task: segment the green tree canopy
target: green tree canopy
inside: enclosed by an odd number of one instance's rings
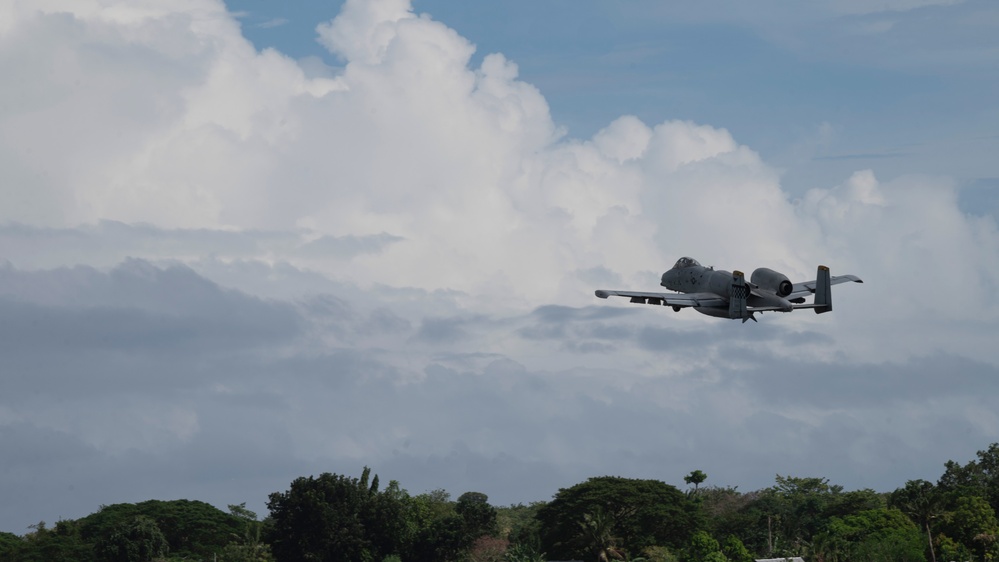
[[[402,545],[405,522],[402,516],[404,507],[397,487],[384,493],[378,493],[377,477],[368,484],[369,469],[365,469],[360,479],[325,472],[318,477],[301,477],[293,481],[288,491],[270,494],[268,504],[273,524],[270,539],[273,553],[279,561],[313,560],[324,561],[352,560],[356,561],[379,560],[393,554],[398,554]]]
[[[237,505],[228,505],[230,514],[239,520],[245,525],[243,535],[239,537],[233,537],[234,540],[225,546],[217,558],[221,562],[270,562],[274,559],[271,554],[269,545],[263,542],[263,523],[257,520],[256,513],[246,508],[245,502]]]
[[[734,535],[729,535],[722,546],[722,552],[730,562],[754,562],[754,557],[739,538]]]
[[[78,522],[71,520],[62,520],[50,529],[43,521],[30,527],[35,530],[22,538],[6,533],[0,534],[0,560],[7,562],[89,562],[95,560],[92,545],[81,538]]]
[[[694,485],[696,491],[700,483],[702,483],[706,480],[707,476],[703,471],[699,470],[694,470],[686,476],[684,478],[685,483]]]
[[[20,537],[14,534],[6,532],[0,532],[0,559],[13,559],[14,553],[19,550],[25,541]]]
[[[464,524],[464,532],[470,544],[476,539],[484,535],[497,535],[497,511],[488,502],[488,495],[478,492],[466,492],[459,497],[455,509],[457,514],[462,517]]]
[[[778,536],[774,551],[783,555],[800,555],[815,534],[820,531],[828,519],[830,508],[836,504],[836,498],[843,490],[842,486],[830,484],[827,478],[807,477],[803,478],[777,475],[776,484],[772,489],[775,512],[771,514],[773,517],[771,527],[777,529],[772,533]]]
[[[952,504],[958,497],[973,496],[978,496],[983,498],[988,502],[995,512],[999,512],[999,443],[993,443],[986,449],[977,452],[977,459],[962,465],[954,461],[946,461],[945,466],[945,471],[938,482],[938,487],[942,494],[949,497]]]
[[[994,511],[989,503],[982,497],[971,495],[959,497],[955,502],[954,510],[948,514],[940,527],[944,534],[954,539],[966,547],[970,551],[975,554],[978,560],[987,560],[986,554],[992,553],[999,537],[999,522]]]
[[[535,551],[540,548],[540,525],[536,517],[538,511],[546,502],[534,502],[527,506],[520,504],[497,508],[497,523],[499,536],[507,539],[514,545],[522,545]]]
[[[714,558],[721,552],[721,548],[719,544],[707,531],[702,530],[694,533],[691,538],[687,546],[684,559],[693,562],[698,562]]]
[[[888,502],[890,507],[898,509],[905,514],[918,526],[925,535],[925,540],[932,562],[936,562],[936,554],[933,542],[932,524],[939,522],[943,511],[942,498],[937,488],[933,483],[923,480],[911,480],[906,482],[905,486],[896,490],[890,494]]]
[[[641,480],[607,476],[593,478],[569,488],[559,490],[553,500],[539,509],[537,516],[540,524],[541,549],[554,559],[570,559],[590,556],[592,544],[587,535],[586,516],[606,518],[610,536],[618,540],[617,545],[635,556],[649,546],[664,546],[680,549],[685,547],[691,535],[701,525],[696,502],[674,487],[657,480]]]
[[[242,536],[246,525],[238,518],[204,502],[188,500],[174,500],[168,501],[151,500],[135,504],[117,504],[101,507],[97,512],[78,520],[82,537],[89,542],[95,543],[107,537],[123,524],[129,524],[138,516],[152,519],[167,541],[171,553],[178,557],[188,556],[202,558],[210,557],[231,541],[234,536]]]
[[[439,489],[430,492],[410,497],[404,502],[406,533],[405,560],[417,562],[439,560],[445,561],[455,558],[461,550],[460,531],[462,520],[455,510],[455,504],[445,490]]]
[[[831,562],[841,561],[860,562],[925,562],[922,534],[918,527],[899,510],[883,508],[863,511],[852,515],[831,518],[823,531],[815,539],[813,545],[815,554]]]
[[[164,557],[170,549],[167,540],[154,519],[143,515],[137,515],[130,521],[117,525],[113,532],[98,541],[95,548],[98,560],[105,562],[150,562],[155,559]]]
[[[775,485],[770,488],[741,495],[733,488],[704,488],[698,495],[707,518],[708,528],[717,536],[733,535],[739,538],[747,549],[763,558],[779,556],[798,556],[806,553],[814,536],[822,530],[831,517],[850,515],[866,510],[883,508],[886,504],[884,496],[871,490],[844,492],[842,486],[831,485],[826,478],[809,477],[805,478],[777,475]]]

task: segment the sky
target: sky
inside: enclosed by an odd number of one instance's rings
[[[0,347],[0,530],[24,534],[33,523],[85,516],[110,503],[186,498],[266,512],[266,498],[300,476],[330,472],[358,476],[364,466],[411,491],[484,492],[495,506],[550,499],[557,490],[600,475],[659,479],[684,489],[683,477],[696,468],[714,485],[749,491],[771,486],[776,475],[819,476],[850,489],[893,490],[911,479],[937,480],[947,460],[966,462],[999,438],[999,298],[999,6],[990,0],[828,0],[789,7],[780,2],[687,4],[644,1],[461,2],[390,0],[282,3],[259,0],[0,0]],[[796,281],[812,279],[819,263],[865,280],[834,287],[834,313],[765,314],[748,324],[594,297],[594,289],[658,290],[659,275],[683,255],[726,270],[776,269]]]

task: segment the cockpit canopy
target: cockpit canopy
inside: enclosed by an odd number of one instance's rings
[[[688,257],[681,257],[674,266],[674,269],[680,269],[692,267],[701,265],[698,261],[692,258]]]

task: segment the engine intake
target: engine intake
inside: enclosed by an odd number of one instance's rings
[[[788,296],[793,291],[793,285],[787,277],[783,274],[768,268],[758,268],[752,273],[750,281],[761,288],[773,292],[782,297]]]

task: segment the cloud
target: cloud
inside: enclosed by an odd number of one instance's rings
[[[144,260],[131,259],[105,273],[84,266],[45,271],[21,272],[8,265],[0,270],[2,295],[16,302],[45,306],[136,309],[163,316],[192,317],[207,321],[214,319],[229,324],[221,331],[228,332],[241,329],[250,330],[273,325],[277,329],[267,337],[275,336],[277,331],[293,331],[293,322],[286,305],[277,304],[222,288],[198,275],[186,266],[176,265],[164,269],[156,268]]]
[[[338,17],[317,27],[320,42],[343,60],[342,68],[311,71],[275,50],[255,51],[219,2],[193,1],[143,4],[15,4],[0,20],[0,73],[15,87],[0,92],[0,211],[0,305],[5,391],[0,398],[0,441],[19,454],[0,459],[16,495],[2,507],[0,526],[14,530],[41,518],[84,516],[101,504],[171,496],[250,505],[263,513],[263,498],[300,475],[329,470],[355,474],[364,464],[416,491],[484,489],[497,502],[538,500],[585,477],[609,473],[677,481],[695,467],[708,471],[713,483],[751,489],[769,484],[775,471],[818,474],[850,486],[892,487],[914,477],[933,478],[945,459],[967,459],[999,432],[987,402],[999,362],[992,341],[998,328],[992,296],[999,288],[999,234],[993,217],[965,214],[958,205],[955,179],[919,176],[881,178],[866,170],[793,198],[782,188],[780,171],[726,129],[683,120],[651,124],[623,115],[588,139],[570,138],[552,118],[543,92],[519,78],[517,64],[496,52],[475,59],[472,41],[401,0],[347,1]],[[766,314],[750,325],[594,298],[594,288],[657,289],[661,272],[683,254],[725,269],[775,268],[797,280],[811,278],[818,263],[865,278],[865,285],[837,286],[835,314]]]
[[[528,308],[557,299],[576,305],[586,303],[593,291],[576,272],[604,268],[626,285],[641,285],[683,253],[704,257],[724,267],[741,258],[756,264],[780,256],[776,266],[798,276],[810,275],[818,249],[805,217],[781,189],[777,172],[723,129],[678,120],[649,127],[634,117],[620,118],[589,140],[562,139],[540,92],[518,79],[516,66],[501,55],[486,55],[478,69],[468,68],[474,46],[442,23],[412,13],[406,2],[348,3],[337,19],[320,27],[320,38],[347,63],[337,77],[308,79],[295,62],[269,50],[258,54],[232,27],[198,12],[179,12],[176,28],[150,28],[143,56],[153,58],[175,35],[213,38],[196,52],[175,54],[174,64],[186,72],[161,78],[170,82],[129,94],[137,100],[170,98],[153,123],[107,107],[107,123],[128,120],[126,127],[87,126],[90,135],[133,130],[142,136],[114,149],[114,163],[88,157],[81,173],[58,184],[78,186],[75,193],[52,198],[29,186],[14,190],[25,203],[5,206],[8,220],[65,229],[65,221],[32,221],[40,216],[78,217],[96,236],[146,220],[155,225],[156,236],[197,238],[203,255],[211,243],[222,257],[282,259],[333,278],[344,274],[338,258],[352,260],[348,278],[363,285],[387,282],[430,290],[447,287],[479,299],[492,293]],[[133,66],[108,55],[116,36],[101,37],[109,46],[78,65],[80,73],[93,67],[108,75],[132,73]],[[101,265],[149,250],[131,243]],[[80,12],[70,22],[85,31],[97,15]],[[153,23],[142,19],[120,24],[126,35]],[[43,14],[28,20],[39,26],[55,16]],[[59,40],[72,49],[81,41],[71,37]],[[46,79],[40,75],[24,77],[29,85]],[[135,179],[119,181],[107,175],[121,173]],[[43,111],[30,114],[32,120],[52,117]],[[171,257],[192,258],[176,249]],[[40,129],[26,122],[18,130]],[[76,141],[71,146],[106,144]],[[237,239],[248,247],[230,248]],[[51,158],[66,157],[50,148]]]
[[[80,516],[105,501],[137,501],[151,497],[198,497],[219,505],[246,500],[262,510],[265,493],[282,489],[296,476],[326,470],[352,473],[365,464],[419,492],[446,486],[454,493],[481,489],[499,503],[545,499],[559,487],[599,473],[659,478],[676,483],[693,465],[705,468],[716,482],[750,489],[767,485],[776,469],[826,475],[852,486],[891,487],[905,477],[931,477],[941,461],[921,451],[927,434],[942,439],[940,453],[960,458],[960,443],[942,444],[957,431],[971,452],[996,429],[986,401],[996,368],[955,356],[896,364],[815,361],[809,350],[837,344],[823,333],[798,333],[773,323],[746,330],[739,324],[708,324],[692,329],[662,322],[661,311],[636,308],[546,306],[521,315],[440,317],[432,295],[416,296],[407,311],[384,308],[394,296],[368,292],[368,302],[351,302],[330,294],[295,303],[267,302],[218,287],[188,270],[130,262],[106,273],[81,268],[36,272],[6,271],[4,302],[46,302],[53,322],[36,312],[29,321],[6,314],[21,329],[42,322],[44,335],[5,350],[6,365],[15,370],[0,405],[4,440],[33,439],[36,447],[4,461],[25,501],[8,504],[3,521],[29,521],[53,515]],[[52,474],[45,483],[88,488],[68,501],[25,502],[46,492],[21,467],[36,464],[46,471],[55,453],[74,456],[57,462],[77,468],[69,481]],[[85,303],[98,303],[115,299],[135,342],[108,335],[117,318],[94,318],[89,329],[74,329],[72,318]],[[163,322],[164,308],[174,311],[173,333],[203,345],[171,346],[171,337],[145,337]],[[200,324],[221,309],[227,335],[220,339]],[[202,295],[167,307],[150,294]],[[842,443],[850,454],[829,457],[830,444]],[[773,347],[774,340],[794,346],[791,358]],[[80,344],[76,339],[89,332],[102,342]],[[729,462],[733,455],[743,459],[738,469]],[[892,463],[873,452],[890,451]],[[911,468],[900,476],[899,463]]]
[[[202,229],[163,229],[150,224],[129,224],[107,220],[102,220],[96,223],[64,228],[45,227],[20,223],[8,223],[0,226],[0,255],[17,264],[33,268],[51,268],[73,262],[74,256],[85,256],[87,263],[110,267],[130,256],[168,258],[211,254],[232,257],[247,257],[260,255],[273,246],[290,248],[303,243],[295,233],[281,232],[242,232]]]

